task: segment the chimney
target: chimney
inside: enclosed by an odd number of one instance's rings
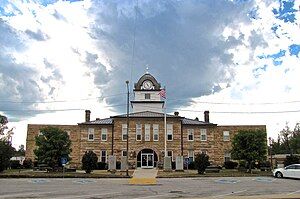
[[[177,112],[174,112],[175,117],[176,116],[179,116],[179,112],[175,111]]]
[[[89,110],[85,110],[85,122],[90,122],[90,117],[91,111]]]
[[[204,111],[204,122],[209,123],[209,111]]]

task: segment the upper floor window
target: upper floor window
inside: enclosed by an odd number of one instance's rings
[[[88,141],[93,141],[94,139],[94,129],[92,128],[88,128]]]
[[[140,124],[136,124],[136,139],[137,141],[141,141],[142,139],[142,125]]]
[[[151,97],[150,93],[146,93],[145,95],[145,99],[151,99]]]
[[[201,141],[207,141],[207,133],[206,129],[200,129],[200,137]]]
[[[173,139],[173,124],[167,124],[167,139],[168,141],[172,141]]]
[[[223,140],[225,141],[229,141],[230,139],[230,132],[228,131],[223,131]]]
[[[150,141],[150,124],[145,124],[145,141]]]
[[[187,130],[188,134],[188,141],[194,141],[194,129],[189,129]]]
[[[157,124],[153,124],[153,141],[158,141],[159,139],[159,125]]]
[[[107,141],[107,128],[102,128],[101,131],[101,140],[103,141]]]
[[[127,124],[122,124],[122,141],[126,141],[127,139]]]

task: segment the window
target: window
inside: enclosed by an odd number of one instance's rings
[[[101,140],[103,141],[107,141],[107,128],[102,128],[101,131]]]
[[[125,157],[127,156],[127,151],[125,150],[122,151],[122,156]]]
[[[229,131],[223,131],[223,140],[225,141],[229,141],[230,139],[230,135]]]
[[[127,124],[122,124],[122,141],[126,141],[127,139]]]
[[[193,162],[194,160],[194,151],[193,150],[189,150],[188,153],[189,162]]]
[[[145,95],[145,99],[151,99],[150,96],[151,98],[150,93],[146,93]]]
[[[136,124],[136,139],[137,141],[141,141],[142,139],[142,125],[140,124]]]
[[[167,124],[167,139],[168,141],[172,141],[173,139],[173,124]]]
[[[226,162],[231,160],[231,153],[227,152],[225,152],[224,157],[224,161]]]
[[[173,160],[173,151],[167,151],[167,156],[172,158],[170,159]]]
[[[145,124],[145,141],[150,141],[150,124]]]
[[[194,141],[194,129],[187,129],[188,135],[188,141]]]
[[[107,161],[107,157],[106,150],[102,150],[101,153],[101,154],[100,158],[101,162],[106,162]]]
[[[94,141],[94,129],[93,128],[89,128],[88,131],[88,141]]]
[[[201,141],[207,141],[207,133],[206,129],[200,129],[200,137]]]
[[[153,124],[153,141],[158,141],[159,139],[159,125],[157,124]]]

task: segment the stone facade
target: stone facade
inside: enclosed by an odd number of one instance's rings
[[[240,130],[259,130],[266,131],[266,125],[230,126],[219,126],[209,122],[209,112],[205,110],[204,117],[204,121],[194,120],[179,116],[178,111],[171,115],[166,115],[167,131],[172,134],[171,139],[166,142],[167,155],[171,155],[174,162],[177,156],[181,156],[188,158],[192,161],[197,153],[208,153],[212,165],[222,165],[226,159],[230,159],[231,142],[235,134]],[[80,167],[82,157],[86,151],[92,150],[96,153],[100,161],[107,161],[107,155],[116,155],[117,161],[121,161],[121,157],[127,155],[126,147],[127,145],[126,137],[127,129],[127,115],[119,115],[108,118],[90,121],[90,111],[86,109],[85,114],[86,121],[75,125],[62,125],[28,124],[26,147],[26,157],[34,160],[35,138],[39,133],[40,129],[47,126],[51,126],[60,128],[68,133],[72,142],[72,149],[70,166],[75,167]],[[163,107],[164,103],[158,95],[161,90],[160,85],[153,76],[147,73],[136,83],[134,91],[136,97],[132,102],[132,108],[138,105],[146,109],[140,112],[133,112],[129,114],[129,122],[128,159],[131,167],[141,166],[142,154],[150,154],[147,160],[153,160],[154,166],[156,166],[163,163],[163,158],[165,155],[165,140],[164,115],[161,110],[157,111],[152,110],[156,103]],[[137,132],[140,132],[141,139],[137,140]],[[158,133],[157,140],[154,140],[154,132]],[[150,107],[148,111],[146,107]],[[144,95],[145,99],[142,99]]]

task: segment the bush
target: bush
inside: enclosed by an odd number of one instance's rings
[[[296,164],[300,163],[300,157],[299,156],[289,155],[291,156],[286,156],[286,159],[284,161],[284,166],[287,166],[292,164]]]
[[[97,162],[97,169],[100,170],[107,170],[107,165],[108,167],[107,163],[103,162]]]
[[[30,158],[26,158],[25,160],[24,158],[23,164],[23,168],[28,169],[32,168],[33,164],[32,160]]]
[[[202,174],[204,173],[206,168],[210,165],[209,158],[209,156],[203,153],[199,154],[197,154],[195,160],[195,166],[198,171],[198,174]]]
[[[227,169],[235,169],[238,165],[238,163],[237,162],[229,161],[225,161],[224,163],[224,167]]]
[[[96,154],[92,151],[86,151],[82,158],[82,169],[85,170],[86,173],[90,173],[95,169],[97,168],[97,164],[98,158]]]
[[[10,168],[13,169],[20,169],[21,168],[21,164],[20,164],[19,160],[11,160],[10,163]]]

